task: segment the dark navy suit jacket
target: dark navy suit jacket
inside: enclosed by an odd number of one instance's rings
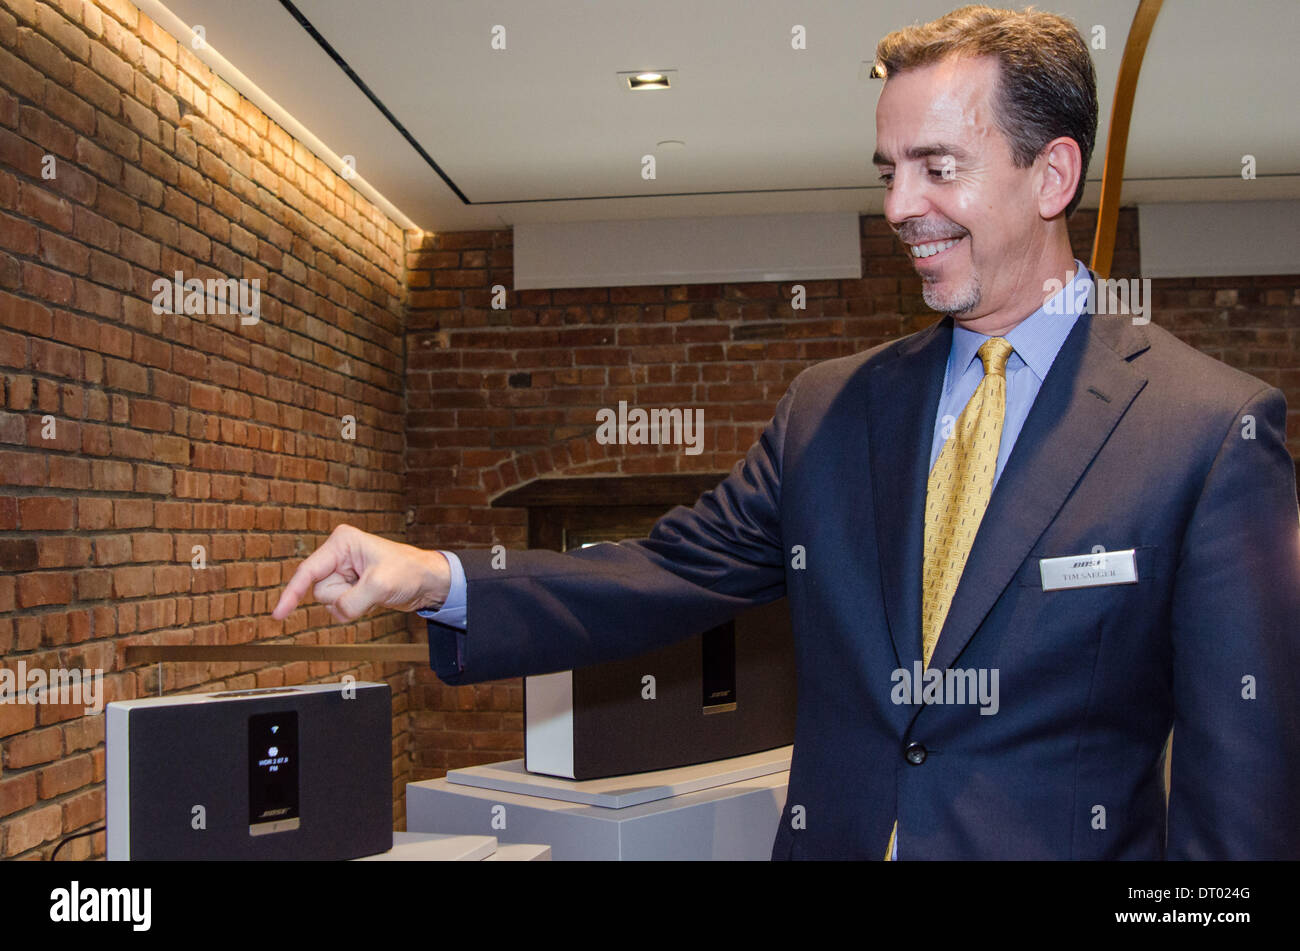
[[[431,663],[443,681],[460,684],[570,668],[643,652],[724,622],[743,608],[789,595],[797,660],[798,716],[787,800],[772,858],[882,859],[896,817],[899,859],[1176,859],[1300,858],[1300,530],[1293,461],[1285,448],[1285,402],[1280,391],[1197,352],[1157,326],[1086,314],[1079,318],[1047,375],[989,503],[930,666],[999,672],[999,710],[982,716],[979,704],[895,704],[894,672],[919,662],[923,520],[931,436],[952,335],[950,317],[912,336],[813,366],[794,380],[762,435],[722,484],[659,520],[649,538],[568,552],[510,551],[505,569],[493,569],[489,551],[457,551],[468,578],[468,623],[459,670],[455,632],[430,622]],[[1136,550],[1137,583],[1044,591],[1039,559],[1091,553],[1095,547]],[[1158,763],[1172,726],[1172,783],[1167,812]],[[802,546],[807,565],[792,568],[794,546]],[[911,743],[924,747],[924,758],[903,755]]]

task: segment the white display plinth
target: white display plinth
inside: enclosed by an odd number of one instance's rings
[[[449,834],[494,836],[502,843],[549,843],[554,860],[768,860],[783,809],[789,773],[781,771],[664,796],[619,809],[451,782],[445,778],[407,784],[407,830]],[[621,778],[623,792],[607,787],[600,795],[638,795],[638,788],[663,789],[664,781],[646,783],[653,773]],[[724,775],[735,766],[733,759],[686,769],[715,771]],[[590,783],[607,784],[612,780],[571,781],[528,776],[546,786],[554,781],[580,787]]]
[[[498,844],[497,850],[482,861],[550,861],[552,857],[551,849],[548,845],[525,844]]]
[[[498,849],[497,841],[493,836],[477,835],[435,835],[408,832],[393,832],[393,848],[387,852],[361,857],[353,861],[477,861],[485,859]]]
[[[450,770],[445,777],[450,783],[618,809],[789,770],[793,746],[786,746],[772,750],[700,764],[635,774],[580,781],[527,772],[522,759]]]
[[[387,852],[359,858],[353,861],[533,861],[550,859],[550,848],[544,845],[526,844],[500,845],[494,836],[420,833],[408,832],[394,832],[394,847]]]

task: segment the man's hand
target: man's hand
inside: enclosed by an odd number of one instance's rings
[[[444,602],[450,590],[450,568],[446,558],[438,552],[423,550],[366,533],[354,527],[343,524],[336,527],[325,543],[302,562],[284,590],[272,614],[277,621],[287,617],[311,588],[316,599],[327,607],[334,618],[343,623],[351,622],[376,606],[408,611],[434,608]]]

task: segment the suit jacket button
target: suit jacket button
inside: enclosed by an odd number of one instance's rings
[[[925,760],[927,755],[927,751],[923,744],[916,742],[911,742],[905,749],[904,755],[906,760],[913,765],[921,765]]]

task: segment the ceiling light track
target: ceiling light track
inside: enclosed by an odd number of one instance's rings
[[[347,62],[320,33],[299,9],[289,0],[279,0],[281,5],[303,29],[339,67],[421,157],[465,205],[474,204],[468,198],[370,88],[356,73]]]

